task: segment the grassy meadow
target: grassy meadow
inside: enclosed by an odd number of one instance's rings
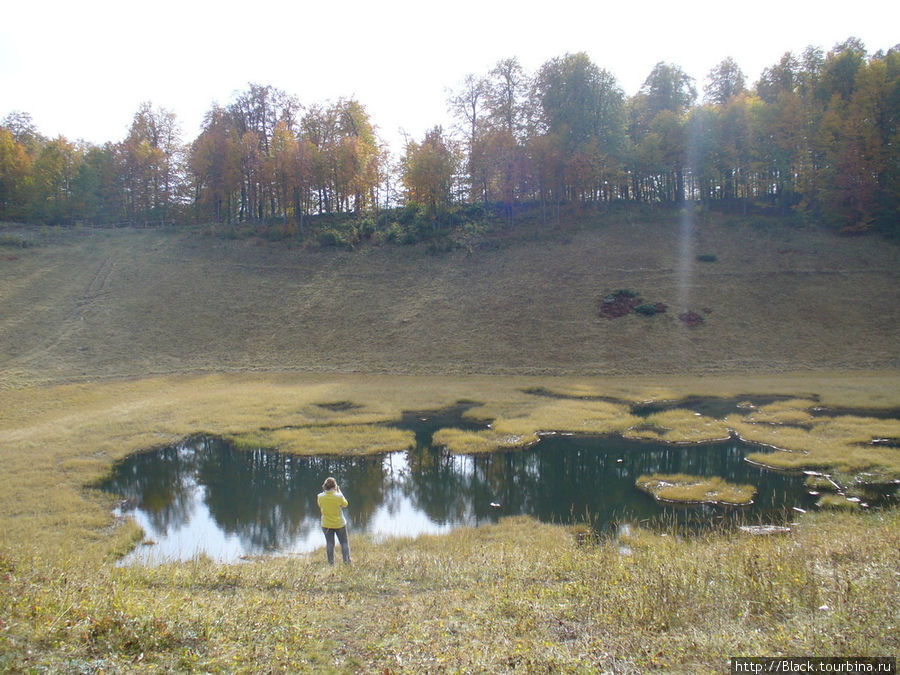
[[[896,655],[898,647],[900,520],[897,510],[865,512],[845,500],[861,482],[900,479],[897,447],[872,440],[900,438],[900,422],[874,413],[900,408],[897,247],[876,238],[847,239],[816,231],[702,222],[691,237],[690,251],[715,255],[716,262],[685,266],[675,223],[627,223],[564,228],[545,238],[508,232],[472,248],[434,257],[419,247],[370,247],[355,251],[319,250],[255,240],[224,241],[196,231],[4,229],[5,240],[32,243],[0,250],[0,672],[724,672],[735,655]],[[736,434],[761,448],[751,459],[774,470],[815,470],[809,486],[825,491],[823,509],[798,516],[789,534],[757,536],[714,531],[695,538],[631,528],[599,541],[573,526],[513,517],[487,527],[378,543],[352,535],[354,566],[327,568],[323,553],[255,559],[229,566],[204,559],[151,567],[116,567],[115,560],[143,537],[135,524],[113,518],[113,497],[88,488],[120,458],[201,432],[296,453],[368,453],[408,447],[412,434],[382,425],[410,410],[435,410],[463,400],[474,403],[466,415],[493,421],[486,431],[441,430],[435,440],[454,452],[484,452],[529,444],[539,432],[614,433],[661,442],[700,442]],[[630,403],[770,394],[778,400],[720,420],[680,408],[635,417]],[[664,315],[598,318],[598,301],[617,288],[635,288],[647,300],[671,305]],[[676,316],[688,308],[704,315],[704,324],[689,329]],[[821,417],[818,406],[844,411]]]

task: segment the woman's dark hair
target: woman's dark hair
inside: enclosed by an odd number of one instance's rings
[[[336,489],[337,485],[335,478],[329,476],[324,482],[322,487],[325,491]]]

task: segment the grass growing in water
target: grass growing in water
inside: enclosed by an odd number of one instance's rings
[[[815,405],[814,401],[799,399],[765,406],[747,416],[731,415],[725,423],[745,440],[774,448],[776,451],[762,451],[748,455],[749,460],[768,467],[790,470],[830,470],[852,475],[866,473],[873,479],[888,478],[900,475],[900,455],[892,448],[872,444],[873,439],[900,436],[900,420],[868,418],[847,415],[834,417],[815,417],[809,413]]]
[[[715,419],[684,409],[674,409],[650,415],[625,431],[624,436],[631,438],[675,443],[700,442],[728,439],[730,431],[724,421]]]
[[[374,424],[366,425],[323,425],[264,430],[230,435],[226,437],[240,448],[273,448],[284,454],[312,455],[365,455],[403,450],[415,445],[415,436],[413,432]]]
[[[752,503],[757,491],[755,486],[731,484],[719,477],[706,477],[683,474],[655,474],[639,476],[634,483],[638,488],[652,495],[656,500],[683,503],[701,503],[735,505],[748,505]]]

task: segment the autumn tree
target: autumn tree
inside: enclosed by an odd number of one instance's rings
[[[799,61],[790,52],[786,52],[778,63],[763,70],[755,86],[756,94],[767,104],[774,104],[782,94],[796,92],[798,84]]]
[[[123,197],[122,175],[118,150],[114,144],[108,142],[102,146],[88,146],[83,149],[83,156],[73,183],[74,200],[76,212],[85,222],[96,225],[114,224],[122,221],[126,218]]]
[[[607,181],[611,171],[615,171],[622,160],[625,143],[625,111],[624,96],[615,79],[608,71],[599,68],[583,53],[554,58],[543,65],[535,78],[534,92],[538,123],[537,133],[547,135],[558,147],[567,164],[563,171],[569,196],[576,197],[593,192]]]
[[[489,126],[494,130],[501,130],[517,139],[521,139],[526,129],[528,112],[527,99],[532,84],[531,80],[516,57],[499,60],[490,71],[485,81],[485,95]]]
[[[712,69],[708,74],[704,93],[706,101],[718,105],[725,105],[733,98],[745,92],[745,78],[744,74],[734,59],[729,56]]]
[[[632,177],[635,196],[640,200],[648,199],[682,201],[685,193],[685,171],[687,167],[686,125],[688,112],[697,95],[693,80],[678,66],[661,62],[655,65],[636,96],[630,100],[630,137],[632,145]]]
[[[893,73],[886,58],[878,58],[857,66],[843,65],[852,75],[854,85],[851,91],[842,86],[837,86],[822,121],[819,141],[824,155],[823,177],[818,195],[824,214],[847,230],[864,231],[873,226],[882,207],[896,200],[897,194],[889,191],[891,171],[896,174],[899,153],[896,149],[896,108],[891,104],[898,99],[897,53],[891,56]],[[851,57],[855,63],[858,52],[848,58],[845,43],[837,49],[837,56],[831,53],[825,67],[835,59],[844,61]],[[897,216],[888,209],[884,214],[887,221]]]
[[[532,134],[525,143],[525,150],[528,161],[529,175],[540,204],[542,221],[547,221],[548,207],[553,207],[555,219],[558,224],[561,204],[564,198],[565,190],[565,171],[566,163],[562,145],[559,137],[552,133]]]
[[[237,150],[241,181],[238,215],[239,220],[262,221],[269,215],[275,215],[279,208],[275,200],[274,185],[266,178],[270,175],[265,170],[265,163],[270,153],[270,146],[276,128],[280,123],[286,126],[293,134],[296,130],[300,108],[296,98],[270,85],[250,83],[248,89],[238,94],[227,108],[233,127],[233,141]]]
[[[0,126],[0,220],[16,221],[24,220],[29,208],[29,188],[32,172],[32,158],[29,154],[24,143],[17,141],[14,132],[5,126]]]
[[[408,202],[418,204],[424,207],[431,218],[435,220],[451,204],[453,184],[458,164],[457,154],[451,141],[445,137],[443,130],[440,126],[436,126],[426,133],[421,143],[409,140],[402,161],[402,178]]]
[[[611,150],[621,143],[624,126],[624,103],[623,94],[614,77],[608,71],[598,68],[584,52],[553,59],[545,63],[538,72],[535,84],[536,97],[540,107],[540,119],[545,130],[560,136],[567,150],[571,151],[593,141],[599,142],[602,146]]]
[[[154,108],[150,102],[144,102],[134,116],[128,135],[120,147],[122,158],[123,182],[126,192],[126,208],[129,219],[133,222],[143,223],[169,220],[171,211],[176,202],[183,178],[182,167],[183,150],[180,138],[180,130],[175,113],[161,108]]]
[[[648,123],[657,114],[664,111],[668,111],[680,115],[687,111],[697,98],[697,94],[693,79],[684,72],[682,68],[676,65],[659,62],[654,67],[642,85],[636,98],[637,108],[644,121]]]
[[[212,219],[215,223],[233,222],[237,215],[236,204],[241,182],[238,135],[233,119],[225,108],[215,105],[205,115],[200,135],[196,138],[191,147],[189,164],[191,172],[194,207],[199,217]]]
[[[488,84],[486,79],[468,73],[460,86],[448,97],[448,105],[452,116],[456,119],[465,139],[467,172],[469,180],[469,200],[474,201],[487,201],[486,178],[484,174],[486,155],[482,141],[487,124],[485,119]]]
[[[304,156],[309,158],[311,175],[320,213],[343,212],[353,211],[359,213],[374,204],[376,188],[380,178],[380,164],[382,155],[375,129],[364,106],[354,99],[341,99],[327,106],[312,105],[301,122],[301,139],[308,143]]]
[[[73,185],[81,159],[80,149],[74,144],[60,136],[41,145],[32,167],[32,193],[30,203],[30,220],[50,224],[73,224],[76,218],[73,197]]]
[[[28,113],[11,112],[0,125],[0,218],[50,223],[140,223],[181,220],[189,213],[198,221],[298,224],[301,231],[309,214],[365,214],[388,202],[418,204],[434,223],[455,199],[502,205],[511,218],[515,205],[531,199],[540,204],[543,221],[566,201],[598,205],[617,200],[676,202],[689,199],[727,208],[775,207],[781,213],[856,231],[896,228],[900,172],[896,115],[900,107],[900,54],[896,48],[870,56],[861,41],[851,37],[827,51],[813,45],[799,54],[786,53],[749,88],[737,62],[727,57],[708,72],[701,106],[693,80],[679,66],[657,62],[638,92],[627,100],[613,77],[580,52],[548,60],[532,75],[514,58],[500,60],[485,73],[468,75],[447,101],[458,124],[454,139],[435,127],[419,141],[408,141],[396,165],[380,142],[374,124],[362,103],[350,98],[302,107],[294,96],[273,87],[252,83],[225,105],[211,107],[185,161],[175,114],[145,102],[137,109],[124,141],[97,146],[41,136]]]
[[[828,104],[834,96],[838,96],[845,101],[849,101],[855,91],[857,74],[863,69],[866,57],[866,48],[858,38],[850,38],[834,47],[827,55],[817,79],[816,96],[823,103]]]

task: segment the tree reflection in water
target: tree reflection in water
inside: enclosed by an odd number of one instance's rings
[[[743,461],[746,452],[757,449],[735,440],[692,446],[669,446],[606,438],[548,436],[529,449],[478,456],[452,456],[429,445],[429,433],[422,433],[415,449],[370,457],[299,457],[268,450],[239,451],[223,440],[205,436],[192,437],[175,446],[133,455],[120,462],[101,488],[123,496],[121,512],[135,518],[152,544],[139,547],[127,561],[185,559],[201,553],[225,562],[249,555],[311,551],[323,545],[316,496],[325,477],[333,475],[345,490],[351,507],[346,511],[352,532],[376,537],[442,532],[457,527],[492,522],[504,515],[527,514],[544,521],[566,523],[587,520],[600,530],[622,521],[674,520],[690,525],[727,517],[754,522],[781,522],[794,506],[808,508],[812,501],[803,488],[803,476],[764,471]],[[682,473],[722,477],[734,483],[751,483],[760,490],[755,505],[744,509],[663,507],[633,486],[641,473]]]

